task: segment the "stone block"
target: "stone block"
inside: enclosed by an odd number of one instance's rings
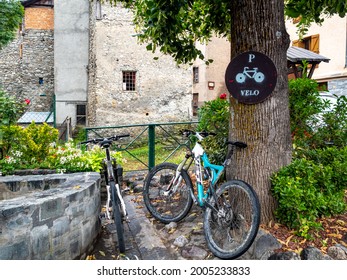
[[[50,248],[50,236],[48,227],[45,225],[42,226],[34,228],[33,229],[30,234],[31,238],[32,250],[32,258],[35,259],[47,259],[47,255],[46,257],[47,252],[49,252]]]
[[[55,199],[49,200],[45,202],[41,205],[40,212],[40,220],[46,220],[51,218],[55,218],[61,216],[63,213],[62,200],[61,198],[57,198]]]
[[[63,216],[63,217],[57,219],[53,221],[52,234],[53,237],[61,236],[70,231],[70,221],[68,217],[67,216]]]
[[[27,239],[19,242],[10,246],[12,251],[12,258],[10,259],[17,260],[23,260],[30,259],[29,252],[29,248],[30,242],[28,237]]]

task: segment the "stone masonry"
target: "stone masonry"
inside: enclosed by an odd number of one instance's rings
[[[54,89],[53,48],[53,31],[47,30],[28,30],[18,35],[17,39],[0,51],[0,85],[3,89],[19,98],[20,100],[29,99],[31,102],[28,111],[48,111],[52,108]]]
[[[0,259],[11,260],[39,259],[43,260],[52,259],[57,260],[84,259],[94,243],[100,231],[100,224],[99,215],[101,210],[100,187],[100,173],[86,173],[62,174],[19,176],[8,176],[0,177],[0,189],[8,188],[7,192],[21,192],[20,196],[10,199],[0,200]]]
[[[190,67],[186,66],[178,67],[171,57],[157,53],[153,53],[146,50],[146,44],[138,45],[133,23],[131,11],[120,6],[112,7],[102,4],[102,19],[95,19],[95,29],[91,26],[91,51],[95,53],[90,54],[89,77],[94,79],[94,85],[89,84],[89,90],[88,100],[92,101],[89,105],[89,126],[120,125],[126,124],[177,121],[188,120],[191,116],[191,107],[192,98],[191,91],[192,81]],[[123,90],[122,71],[136,71],[136,91]],[[160,57],[156,61],[154,57]]]
[[[347,96],[347,79],[336,79],[338,80],[333,80],[328,82],[328,89],[330,93],[335,95],[340,96],[344,95]]]

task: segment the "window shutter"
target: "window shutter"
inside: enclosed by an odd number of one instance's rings
[[[292,45],[296,47],[305,48],[305,45],[303,41],[301,40],[294,40],[292,43]]]
[[[310,50],[318,54],[319,54],[319,34],[315,35],[312,35],[311,37],[311,41]]]

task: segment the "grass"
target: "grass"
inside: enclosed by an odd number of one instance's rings
[[[148,154],[149,156],[148,145],[145,146],[131,149],[129,152],[125,151],[121,152],[124,159],[124,163],[122,165],[124,171],[144,170],[149,168],[145,165],[148,165]],[[156,144],[155,149],[155,165],[156,165],[165,161],[177,163],[181,162],[184,157],[185,153],[185,147],[181,147],[180,149],[176,151],[170,156],[175,148],[170,146],[165,146],[162,144]]]

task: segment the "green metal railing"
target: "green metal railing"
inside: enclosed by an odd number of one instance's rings
[[[170,151],[168,155],[163,161],[166,161],[182,148],[185,148],[191,146],[189,140],[183,139],[179,131],[185,128],[193,128],[198,122],[196,121],[189,122],[160,123],[146,124],[138,124],[114,126],[92,127],[87,127],[85,130],[85,139],[100,138],[118,134],[130,133],[130,141],[117,143],[117,150],[126,152],[133,158],[144,166],[141,170],[149,170],[155,166],[158,162],[156,162],[156,144],[161,143],[161,144],[165,143]],[[148,151],[147,163],[134,154],[133,150],[137,147],[142,147],[147,145]],[[140,169],[132,169],[136,171]],[[125,170],[129,172],[133,170]]]

